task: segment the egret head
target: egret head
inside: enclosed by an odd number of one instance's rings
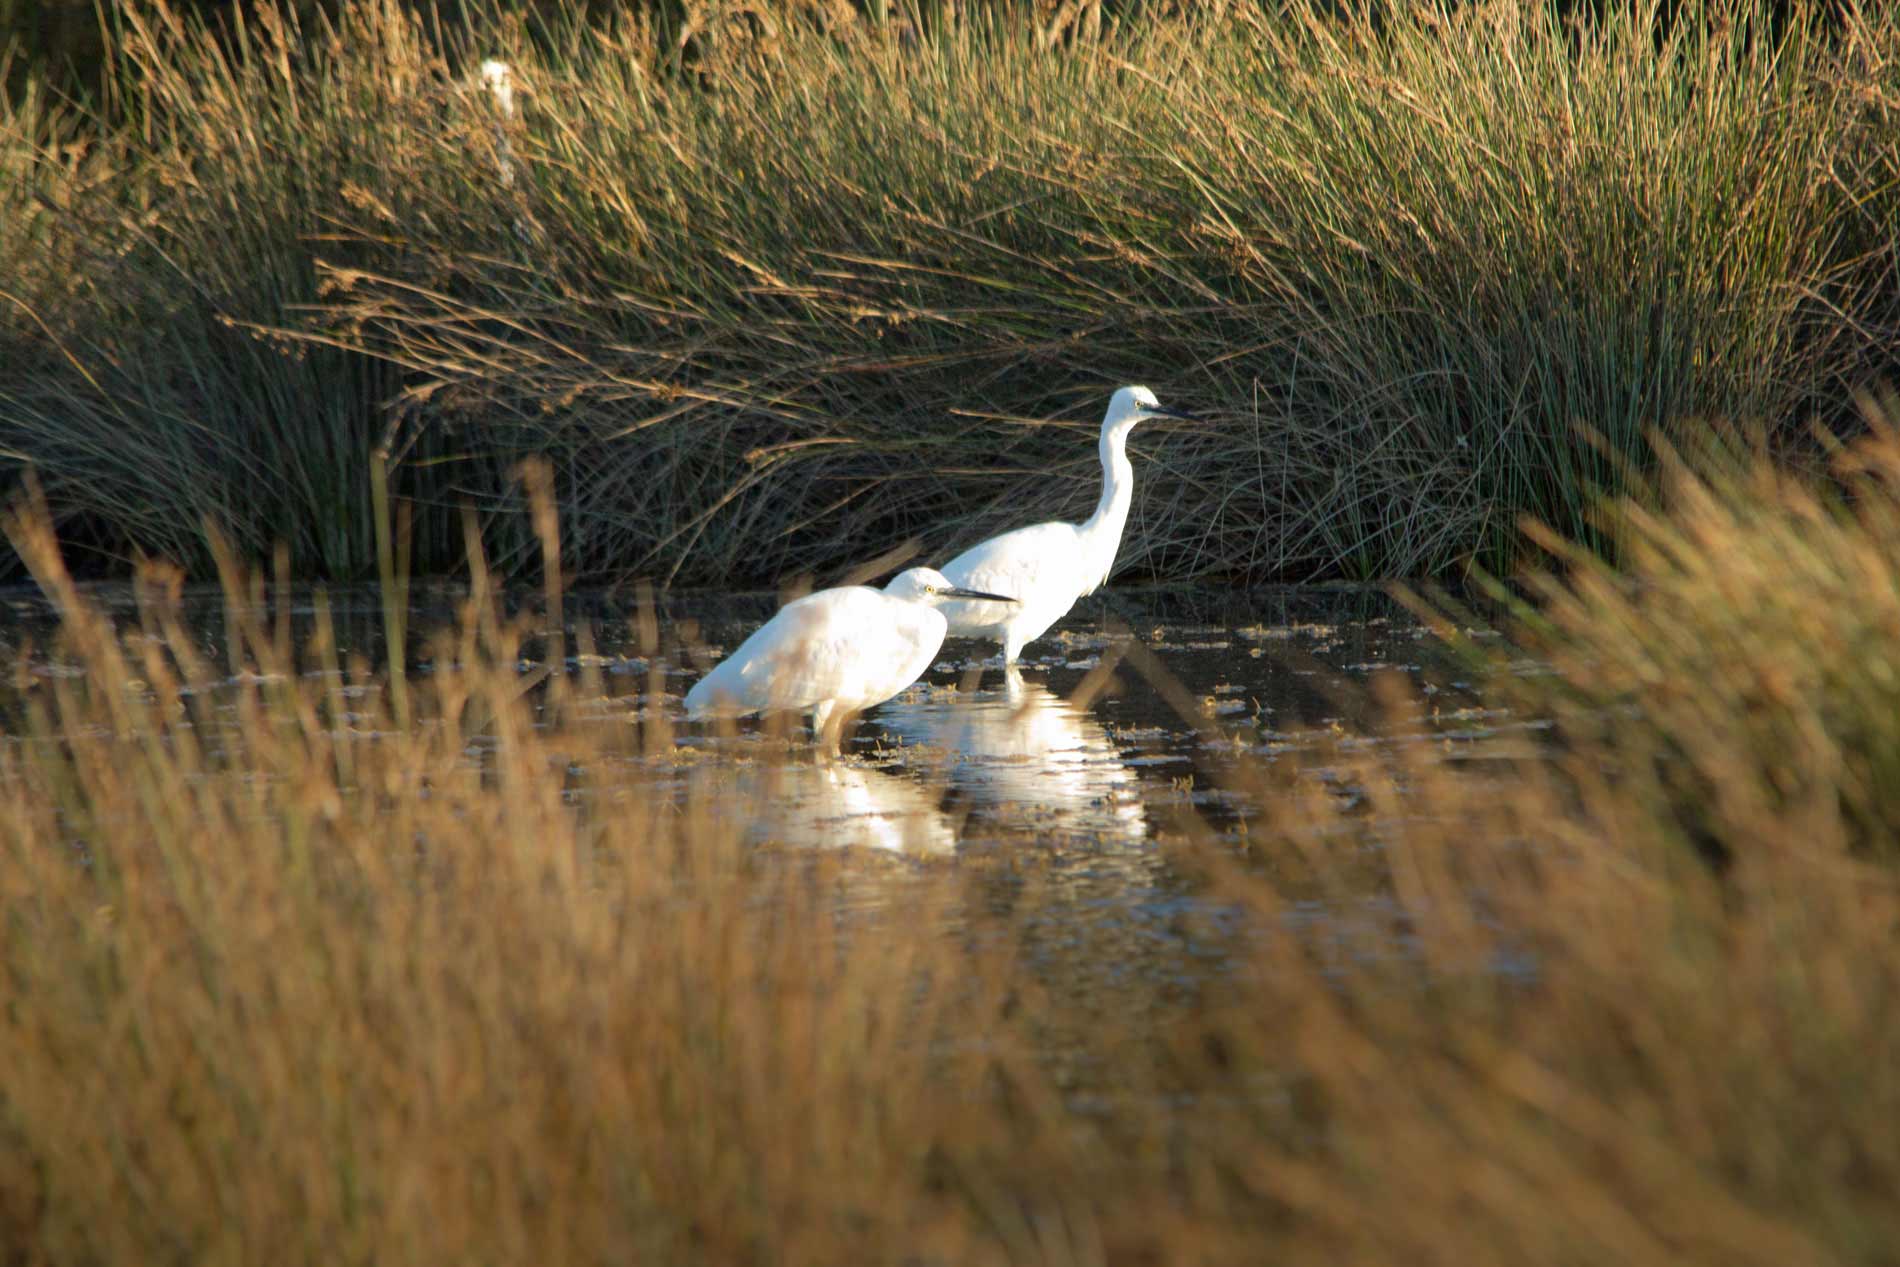
[[[902,572],[884,587],[884,592],[896,598],[933,605],[950,600],[973,600],[1012,603],[1018,602],[1014,598],[957,587],[938,571],[924,566]]]
[[[1149,418],[1160,417],[1192,419],[1193,415],[1161,407],[1154,393],[1148,387],[1135,385],[1120,388],[1111,397],[1104,423],[1105,431],[1128,427]]]

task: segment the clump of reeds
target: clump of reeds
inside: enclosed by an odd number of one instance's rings
[[[1900,1026],[1884,1004],[1895,972],[1884,948],[1900,910],[1894,874],[1894,658],[1900,637],[1900,440],[1888,408],[1866,401],[1867,429],[1820,470],[1794,473],[1733,433],[1701,433],[1663,450],[1660,474],[1604,513],[1621,568],[1541,528],[1554,570],[1526,577],[1532,601],[1515,604],[1513,650],[1494,659],[1493,699],[1552,727],[1533,748],[1488,753],[1498,778],[1451,775],[1420,746],[1390,745],[1380,768],[1361,770],[1365,832],[1382,843],[1405,955],[1322,962],[1324,978],[1287,989],[1278,1015],[1298,1037],[1299,1095],[1326,1145],[1264,1168],[1261,1192],[1292,1193],[1304,1226],[1342,1259],[1414,1260],[1442,1254],[1511,1260],[1877,1261],[1900,1227],[1900,1207],[1883,1196],[1900,1162],[1889,1137],[1900,1103],[1889,1072],[1900,1053]],[[1238,990],[1223,1035],[1269,1062],[1287,1057],[1254,1027],[1262,1000]],[[1299,838],[1302,873],[1340,894],[1341,835]],[[1387,724],[1403,731],[1420,706],[1393,690]],[[1278,910],[1276,888],[1253,878],[1239,884]],[[1314,969],[1309,956],[1291,955],[1282,982]]]
[[[42,217],[54,231],[43,257],[27,252],[0,267],[60,274],[60,295],[37,312],[38,345],[0,374],[0,432],[11,460],[34,465],[57,512],[78,514],[81,528],[125,567],[132,550],[163,554],[208,575],[207,520],[252,552],[288,545],[300,567],[337,577],[373,575],[374,537],[367,490],[373,453],[408,440],[390,409],[398,376],[370,358],[310,342],[292,346],[265,337],[318,297],[314,252],[354,194],[373,198],[380,182],[425,180],[429,173],[388,168],[389,142],[434,109],[418,24],[394,6],[357,5],[332,24],[304,30],[286,8],[257,9],[224,45],[203,22],[156,3],[115,11],[109,48],[110,110],[87,131],[100,152],[87,185]],[[423,460],[436,452],[425,443],[411,454]]]
[[[1143,464],[1148,494],[1126,550],[1134,567],[1239,571],[1426,570],[1507,541],[1517,512],[1584,529],[1592,494],[1641,452],[1644,428],[1712,414],[1785,419],[1867,369],[1868,340],[1837,321],[1881,301],[1884,220],[1849,191],[1881,187],[1877,165],[1832,166],[1846,139],[1877,131],[1884,114],[1845,86],[1841,48],[1801,26],[1770,42],[1747,5],[1720,21],[1664,25],[1644,11],[1576,29],[1516,6],[1473,6],[1454,17],[1359,25],[1313,6],[1236,28],[1159,23],[1054,57],[1006,32],[957,30],[919,49],[793,35],[725,68],[712,97],[687,97],[582,37],[522,54],[524,77],[542,87],[513,144],[529,174],[504,200],[428,209],[430,223],[458,225],[404,258],[396,276],[353,274],[341,312],[371,347],[426,370],[447,400],[557,402],[578,431],[572,490],[603,553],[637,569],[728,576],[769,559],[783,570],[810,562],[806,526],[837,525],[836,543],[924,528],[945,546],[1022,516],[1026,499],[1067,511],[1092,496],[1093,454],[1082,439],[1108,384],[1152,377],[1214,412],[1217,433],[1155,441]],[[1052,432],[1018,423],[1053,411],[1082,424]],[[1862,89],[1890,73],[1884,63],[1854,62]],[[547,236],[518,246],[524,222]]]
[[[0,95],[0,200],[0,247],[9,259],[46,267],[50,253],[43,240],[49,215],[45,201],[55,196],[61,183],[62,157],[71,162],[71,152],[61,153],[72,141],[74,119],[47,100],[39,83],[30,80],[21,95]],[[0,77],[11,73],[13,59],[8,50],[0,49]],[[34,275],[17,263],[15,284]],[[24,297],[18,295],[10,307],[16,309]]]
[[[1881,1263],[1900,1234],[1900,1016],[1892,931],[1900,915],[1878,773],[1895,714],[1882,706],[1886,591],[1900,587],[1900,439],[1880,428],[1843,454],[1834,496],[1760,466],[1676,468],[1665,508],[1627,511],[1632,582],[1618,587],[1579,558],[1542,596],[1559,744],[1476,747],[1451,764],[1434,743],[1390,743],[1237,762],[1241,837],[1179,821],[1160,846],[1190,903],[1168,942],[1039,890],[1034,856],[892,867],[743,846],[743,822],[787,812],[768,789],[672,746],[664,693],[665,630],[647,629],[648,680],[618,697],[581,671],[518,668],[545,614],[503,619],[479,564],[459,623],[426,641],[428,674],[341,654],[322,623],[298,646],[268,587],[226,557],[228,653],[208,655],[157,571],[146,576],[137,627],[114,630],[68,581],[41,513],[14,518],[11,539],[65,614],[57,674],[16,661],[0,783],[0,1252],[55,1261],[765,1261]],[[1385,689],[1383,726],[1396,737],[1419,729],[1421,703]],[[1683,847],[1689,809],[1726,860]],[[681,791],[651,777],[675,761],[700,767]]]
[[[981,957],[950,980],[942,923],[955,886],[918,884],[901,918],[838,919],[843,870],[754,856],[741,848],[730,779],[698,784],[679,801],[615,777],[666,742],[661,700],[609,700],[585,677],[531,691],[515,669],[528,621],[503,619],[480,571],[460,623],[428,644],[435,672],[409,681],[340,652],[322,615],[306,645],[291,645],[285,593],[226,566],[228,655],[205,657],[162,570],[141,578],[139,627],[118,632],[76,592],[37,513],[12,522],[11,539],[66,616],[59,651],[85,672],[36,682],[20,664],[0,778],[0,952],[9,985],[0,1043],[9,1070],[0,1110],[0,1252],[54,1261],[601,1261],[822,1261],[838,1253],[868,1261],[899,1241],[961,1260],[970,1229],[946,1218],[940,1189],[975,1164],[957,1117],[1018,1059],[1006,1040],[966,1047],[1001,1010],[1000,957]],[[566,701],[568,723],[540,729],[534,700]]]
[[[1891,854],[1900,826],[1900,747],[1888,719],[1900,703],[1900,577],[1893,551],[1900,538],[1900,443],[1889,408],[1869,400],[1867,432],[1848,444],[1831,439],[1825,479],[1749,455],[1748,443],[1737,435],[1707,436],[1683,448],[1667,447],[1650,491],[1613,507],[1619,567],[1540,531],[1563,569],[1534,586],[1538,604],[1522,644],[1553,670],[1518,685],[1522,705],[1553,716],[1565,741],[1617,753],[1619,771],[1650,765],[1654,774],[1631,784],[1665,798],[1647,809],[1665,821],[1674,809],[1686,840],[1746,851],[1758,830],[1780,835],[1793,819],[1818,860],[1841,852]]]
[[[865,546],[923,533],[933,553],[1032,516],[1085,512],[1094,495],[1093,428],[1108,388],[1142,380],[1213,419],[1205,433],[1138,437],[1142,486],[1123,559],[1133,573],[1402,574],[1508,555],[1521,512],[1587,538],[1593,494],[1645,458],[1644,429],[1727,415],[1794,429],[1892,366],[1895,20],[1884,10],[1789,22],[1767,0],[1735,0],[1676,20],[1653,5],[1567,23],[1543,7],[1488,3],[1369,21],[1316,2],[1215,20],[1146,9],[1057,39],[996,9],[890,24],[763,8],[690,33],[644,20],[525,16],[499,3],[446,33],[367,0],[307,29],[267,7],[225,45],[155,3],[131,6],[114,57],[124,107],[102,129],[119,148],[117,177],[85,200],[74,234],[112,262],[49,319],[73,354],[0,388],[6,447],[39,463],[56,503],[133,542],[209,563],[194,535],[207,512],[256,550],[283,539],[304,571],[369,572],[368,467],[380,449],[417,507],[417,565],[441,571],[460,557],[459,503],[514,508],[505,473],[526,453],[554,462],[572,567],[582,573],[753,582],[858,562]],[[533,558],[531,532],[497,515],[490,545],[509,569]],[[485,56],[511,65],[516,109],[504,116],[474,71]]]

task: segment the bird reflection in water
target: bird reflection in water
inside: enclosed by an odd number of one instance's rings
[[[905,743],[940,750],[950,784],[1001,826],[1127,842],[1146,839],[1147,825],[1137,778],[1102,725],[1087,712],[1011,667],[1005,673],[1002,689],[959,693],[956,697],[898,701],[888,705],[876,721],[879,729]]]
[[[830,762],[814,764],[786,763],[703,766],[693,776],[706,781],[694,799],[719,814],[742,816],[747,843],[805,848],[865,849],[918,856],[948,855],[955,851],[957,831],[927,790],[903,778],[855,765]]]

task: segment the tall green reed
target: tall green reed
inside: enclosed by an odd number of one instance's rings
[[[1140,380],[1210,415],[1208,430],[1139,436],[1141,490],[1123,557],[1130,574],[1403,574],[1506,558],[1524,512],[1588,536],[1591,497],[1646,461],[1643,431],[1709,415],[1753,419],[1787,436],[1890,368],[1895,303],[1891,149],[1895,22],[1876,12],[1764,39],[1767,4],[1736,0],[1656,36],[1656,10],[1567,23],[1543,6],[1485,4],[1370,23],[1303,4],[1271,18],[1134,19],[1057,40],[1010,10],[923,24],[745,20],[698,44],[689,70],[651,21],[564,11],[532,21],[499,4],[442,33],[368,2],[347,7],[336,30],[261,16],[229,53],[190,25],[141,8],[122,49],[128,159],[78,236],[123,258],[58,318],[98,387],[56,363],[0,400],[12,447],[42,463],[56,503],[118,535],[188,558],[207,514],[253,544],[280,537],[332,574],[368,574],[375,553],[366,491],[372,454],[385,449],[398,491],[416,501],[418,566],[453,567],[463,500],[485,508],[499,565],[523,566],[535,547],[506,473],[526,454],[552,463],[578,574],[753,582],[849,564],[915,534],[935,553],[1036,516],[1083,513],[1094,497],[1093,424],[1108,388]],[[480,56],[507,59],[521,88],[515,117],[502,119],[471,73]]]
[[[479,205],[396,278],[354,274],[339,313],[375,349],[487,408],[497,393],[556,403],[577,447],[568,461],[584,560],[680,576],[726,576],[843,564],[856,543],[920,530],[940,549],[1036,513],[1074,512],[1093,495],[1090,424],[1107,385],[1148,378],[1213,412],[1219,431],[1154,439],[1127,556],[1133,571],[1416,572],[1510,551],[1516,516],[1530,512],[1588,535],[1592,498],[1643,459],[1645,430],[1718,414],[1799,428],[1819,401],[1885,370],[1893,243],[1878,237],[1879,172],[1838,167],[1839,146],[1882,134],[1862,95],[1884,73],[1805,27],[1770,45],[1746,4],[1653,40],[1654,11],[1571,27],[1536,6],[1479,6],[1372,27],[1307,9],[1230,28],[1156,24],[1052,57],[1006,30],[959,31],[920,49],[796,37],[734,55],[710,92],[683,96],[579,29],[521,57],[524,77],[545,87],[520,124],[524,180],[510,209]],[[469,253],[456,243],[529,225],[545,238]],[[1854,38],[1889,38],[1872,18]],[[1055,412],[1075,425],[1026,427]]]

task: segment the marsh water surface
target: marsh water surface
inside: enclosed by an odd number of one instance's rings
[[[710,806],[763,851],[847,850],[865,858],[873,882],[856,895],[872,905],[901,904],[905,870],[979,859],[991,865],[995,901],[1035,904],[1025,915],[1045,932],[1038,948],[1072,985],[1114,998],[1120,981],[1144,962],[1165,977],[1192,963],[1224,912],[1201,903],[1168,861],[1167,839],[1185,832],[1244,833],[1246,805],[1230,792],[1233,765],[1319,745],[1410,744],[1469,758],[1530,724],[1482,708],[1455,659],[1397,603],[1375,588],[1283,587],[1251,590],[1120,589],[1084,600],[1055,630],[1026,650],[1021,673],[1004,673],[993,645],[951,639],[920,683],[862,717],[837,760],[818,760],[798,727],[744,725],[715,733],[680,721],[679,698],[711,659],[733,648],[777,607],[775,595],[663,595],[644,610],[628,592],[569,595],[563,642],[568,669],[599,682],[587,715],[597,725],[625,725],[658,706],[676,722],[675,744],[659,757],[632,746],[605,779],[617,795],[668,797]],[[29,675],[54,677],[74,671],[57,650],[55,614],[35,590],[5,593],[4,654]],[[1343,901],[1339,889],[1290,908],[1309,936],[1351,941],[1355,924],[1379,924],[1386,896],[1375,882]],[[323,599],[343,648],[379,661],[384,613],[375,592],[341,590]],[[416,586],[408,613],[410,673],[432,673],[425,633],[451,623],[461,590]],[[1379,672],[1403,674],[1426,704],[1417,725],[1400,733],[1378,729],[1366,685]],[[216,591],[187,593],[183,606],[207,661],[223,663],[226,607]],[[299,637],[318,620],[319,603],[304,594],[268,611]],[[88,594],[125,627],[137,626],[132,591],[102,585]],[[527,681],[544,669],[529,650],[518,666]],[[1377,828],[1350,849],[1376,848]]]

